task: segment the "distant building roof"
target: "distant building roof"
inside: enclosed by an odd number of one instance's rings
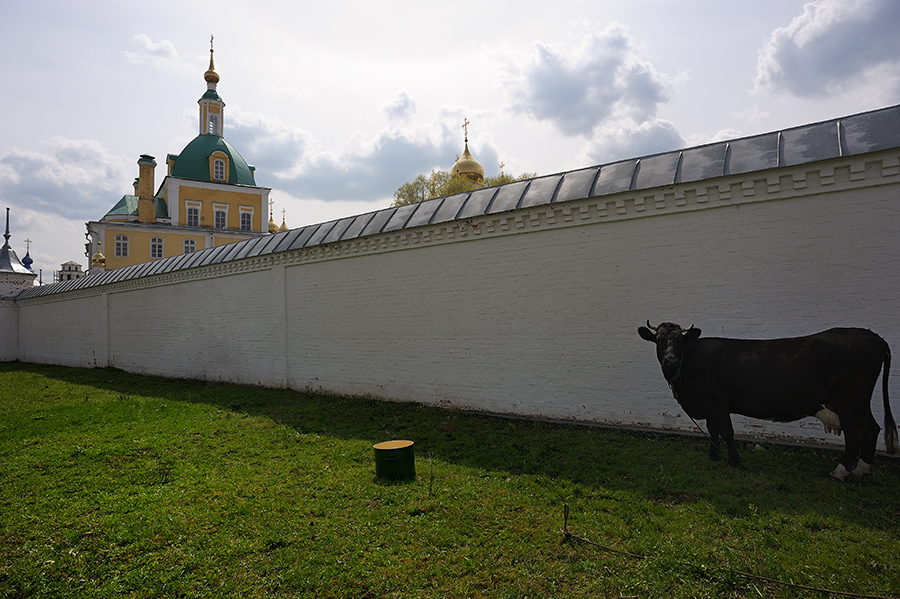
[[[125,195],[113,206],[101,220],[107,220],[107,217],[114,216],[126,217],[131,216],[137,216],[138,212],[138,203],[139,197],[134,195]],[[164,199],[158,197],[154,198],[156,205],[156,218],[169,219],[167,205]]]
[[[114,270],[76,280],[24,290],[19,299],[88,287],[244,258],[347,240],[384,232],[502,212],[527,207],[702,180],[885,150],[900,147],[900,105],[878,110],[774,132],[570,171],[376,211],[304,227]]]

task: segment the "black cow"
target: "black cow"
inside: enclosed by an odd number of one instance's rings
[[[841,481],[850,473],[860,477],[869,472],[874,459],[879,427],[872,414],[870,402],[883,364],[883,397],[885,416],[885,446],[889,455],[898,453],[898,434],[888,400],[888,381],[891,355],[888,344],[878,335],[868,330],[853,328],[836,328],[805,337],[765,340],[747,340],[720,338],[699,338],[702,331],[692,326],[686,330],[674,323],[663,323],[654,328],[649,322],[637,330],[641,337],[656,344],[659,363],[675,398],[689,416],[695,419],[706,419],[711,441],[710,458],[718,459],[718,438],[724,439],[728,450],[728,465],[737,466],[739,462],[730,415],[734,413],[756,418],[787,422],[814,415],[825,424],[826,431],[845,434],[845,450],[838,466],[830,475]],[[861,458],[854,470],[857,457]]]

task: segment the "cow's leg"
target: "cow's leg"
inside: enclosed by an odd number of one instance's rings
[[[720,430],[717,425],[717,420],[714,418],[707,418],[707,427],[709,434],[710,445],[709,448],[709,458],[713,461],[718,461],[720,457]]]
[[[854,476],[861,477],[870,472],[874,461],[878,435],[881,429],[870,410],[869,409],[867,415],[863,422],[865,429],[861,442],[860,459],[856,467],[853,471]]]
[[[710,415],[707,420],[707,424],[709,429],[711,438],[710,457],[717,460],[720,448],[718,444],[720,439],[724,440],[728,451],[728,466],[732,467],[736,467],[740,466],[740,460],[734,439],[734,433],[730,417],[728,413],[724,414]]]
[[[864,435],[863,427],[866,426],[865,421],[845,414],[841,414],[841,420],[843,424],[845,443],[845,449],[838,465],[829,475],[837,480],[842,481],[852,472],[860,452]]]

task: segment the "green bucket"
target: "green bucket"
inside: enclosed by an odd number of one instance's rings
[[[415,479],[414,442],[407,440],[394,440],[374,444],[376,476],[392,480]]]

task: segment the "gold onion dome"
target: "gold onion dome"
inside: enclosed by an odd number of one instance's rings
[[[92,255],[91,262],[92,267],[105,267],[106,261],[105,257],[100,250],[100,244],[98,241],[98,249],[96,253]]]
[[[274,220],[274,219],[272,214],[270,210],[270,218],[268,222],[267,229],[269,233],[276,233],[278,230],[278,225]]]
[[[211,37],[210,59],[209,66],[208,70],[204,74],[204,79],[208,84],[215,85],[219,82],[220,78],[218,74],[215,71],[213,55],[214,51],[212,47],[213,41]]]
[[[450,176],[462,175],[477,183],[483,180],[485,171],[481,164],[473,157],[468,148],[466,140],[465,150],[462,157],[458,158],[451,169]]]
[[[281,225],[277,228],[277,232],[283,232],[288,231],[291,229],[286,225],[285,214],[286,210],[283,209],[283,219]]]

